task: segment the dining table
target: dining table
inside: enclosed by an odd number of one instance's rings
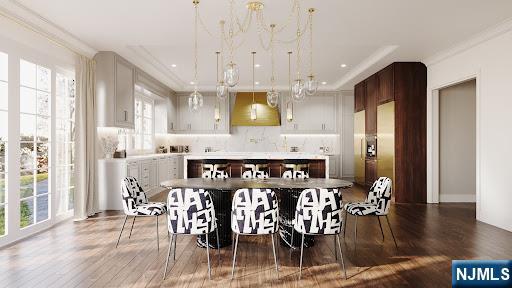
[[[231,221],[231,207],[232,195],[236,190],[245,188],[262,189],[271,189],[275,191],[278,197],[279,213],[279,233],[282,245],[293,247],[300,246],[300,237],[292,237],[293,229],[292,221],[294,217],[295,210],[300,193],[305,189],[315,188],[320,189],[339,189],[344,190],[352,187],[353,183],[342,179],[322,178],[291,179],[281,178],[248,179],[238,178],[212,179],[198,178],[189,178],[185,179],[172,179],[161,182],[160,186],[168,189],[185,188],[204,189],[209,191],[215,208],[215,212],[219,236],[219,241],[217,242],[215,231],[208,236],[214,241],[209,241],[209,246],[214,249],[228,246],[232,244]],[[310,247],[314,245],[314,236],[308,234],[304,241],[304,247]],[[197,244],[201,247],[206,247],[205,235],[198,237]]]

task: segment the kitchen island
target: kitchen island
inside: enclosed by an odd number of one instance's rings
[[[231,178],[241,177],[242,166],[243,160],[254,159],[265,159],[269,161],[270,167],[270,177],[281,177],[282,167],[283,160],[295,160],[293,159],[309,160],[310,166],[310,178],[329,178],[329,155],[294,152],[207,152],[209,153],[197,154],[189,154],[184,157],[184,178],[197,178],[201,177],[201,165],[203,160],[217,159],[220,160],[227,160],[231,167]]]

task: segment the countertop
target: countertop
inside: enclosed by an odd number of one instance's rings
[[[185,160],[217,159],[243,160],[244,159],[277,159],[275,160],[284,159],[304,159],[325,160],[329,158],[329,155],[325,154],[318,154],[298,152],[206,152],[208,153],[195,154],[193,153],[185,155]]]
[[[137,160],[141,160],[145,159],[154,158],[178,156],[190,155],[190,153],[156,153],[152,154],[131,155],[130,155],[125,158],[102,158],[98,160],[101,161],[122,161]]]

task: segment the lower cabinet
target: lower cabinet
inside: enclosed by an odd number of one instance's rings
[[[121,184],[124,177],[135,177],[139,184],[149,197],[165,190],[160,187],[160,183],[167,180],[183,178],[183,156],[177,155],[159,155],[153,157],[133,159],[100,159],[98,162],[98,172],[97,183],[99,198],[99,206],[100,210],[122,210]]]

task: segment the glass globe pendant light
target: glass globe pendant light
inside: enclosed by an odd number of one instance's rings
[[[229,92],[228,90],[228,86],[225,84],[224,80],[220,80],[219,82],[218,68],[219,70],[219,53],[221,52],[216,52],[217,56],[217,77],[216,94],[218,98],[222,100],[226,98]]]
[[[317,92],[318,86],[318,81],[315,80],[313,72],[313,12],[316,10],[313,8],[308,9],[309,15],[309,20],[310,28],[309,26],[310,34],[310,74],[308,77],[308,79],[305,84],[305,91],[308,96],[312,96],[313,95]]]
[[[301,69],[301,61],[300,57],[301,51],[300,52],[301,45],[301,41],[302,33],[300,27],[300,8],[297,4],[297,39],[296,44],[297,42],[297,77],[292,86],[291,92],[291,96],[293,100],[298,102],[303,101],[306,95],[305,90],[305,84],[303,79],[301,79],[300,71]]]
[[[274,29],[276,25],[274,24],[270,24],[271,30],[271,37],[270,41],[271,53],[272,70],[271,83],[271,90],[267,92],[267,105],[273,108],[277,107],[279,100],[279,92],[274,90],[275,78],[275,74],[274,69],[275,71],[274,56]]]
[[[233,87],[237,85],[239,81],[239,69],[237,64],[231,61],[227,64],[225,68],[224,75],[224,81],[229,87]]]
[[[291,56],[292,52],[290,50],[288,53],[289,67],[288,71],[289,77],[288,81],[289,87],[289,93],[290,97],[286,104],[286,118],[288,122],[292,122],[293,120],[293,104],[291,96],[292,95],[292,91],[291,72]]]
[[[198,49],[197,32],[198,8],[199,0],[194,0],[193,2],[195,9],[195,24],[194,28],[195,38],[194,54],[195,58],[194,67],[194,91],[190,94],[188,98],[188,102],[189,110],[195,112],[199,111],[203,104],[203,98],[202,94],[198,90],[197,78],[198,62]]]

